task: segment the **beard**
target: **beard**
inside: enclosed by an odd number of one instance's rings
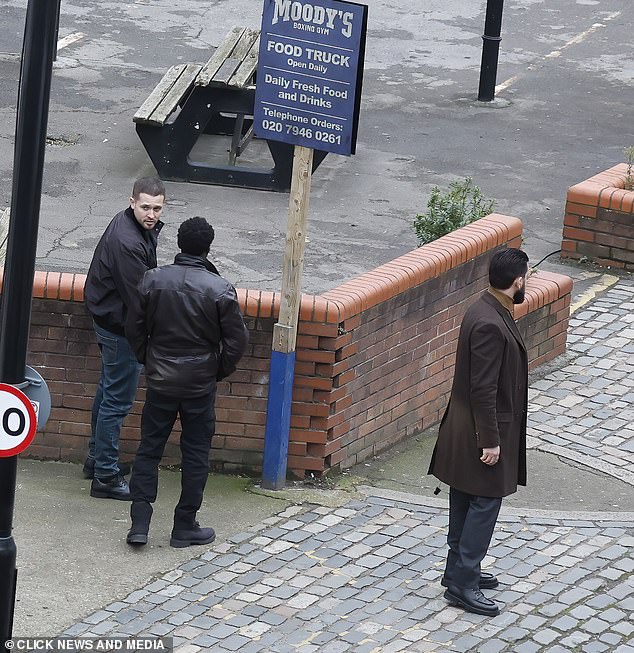
[[[517,291],[516,292],[513,296],[512,301],[513,299],[513,304],[517,305],[523,303],[525,298],[525,286],[522,287],[522,288]]]

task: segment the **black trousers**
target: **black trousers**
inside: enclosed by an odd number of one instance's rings
[[[447,541],[449,548],[444,576],[449,583],[463,589],[473,589],[478,587],[481,570],[481,563],[488,550],[502,502],[501,498],[482,497],[464,493],[454,488],[450,488],[449,528]]]
[[[204,396],[190,399],[174,399],[148,389],[142,415],[140,444],[135,459],[130,484],[132,500],[131,515],[133,520],[149,520],[152,512],[151,504],[156,500],[158,487],[158,467],[177,416],[180,416],[182,430],[180,439],[181,459],[181,495],[174,514],[174,529],[186,529],[192,527],[201,505],[209,470],[209,453],[215,428],[215,391]]]

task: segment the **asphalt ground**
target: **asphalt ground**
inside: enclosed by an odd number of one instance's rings
[[[321,292],[416,247],[411,224],[415,214],[424,210],[432,187],[470,176],[495,203],[498,211],[521,218],[525,226],[525,249],[534,261],[559,248],[566,190],[571,185],[623,160],[623,148],[632,144],[628,122],[634,102],[633,63],[630,44],[633,22],[630,0],[540,0],[505,4],[497,82],[503,87],[494,103],[476,102],[479,73],[485,1],[445,0],[391,2],[375,0],[369,3],[368,35],[357,154],[351,157],[329,155],[313,177],[303,287],[306,292]],[[60,50],[54,69],[37,258],[37,269],[86,272],[95,244],[112,215],[126,205],[133,178],[155,172],[133,127],[132,116],[171,64],[205,61],[233,24],[259,27],[261,0],[185,0],[178,2],[63,0],[59,35],[72,41]],[[221,270],[237,286],[279,290],[288,206],[287,194],[168,182],[169,204],[159,250],[160,262],[170,262],[176,250],[176,229],[182,220],[196,214],[207,216],[218,230],[213,255]],[[0,207],[10,204],[17,85],[26,0],[4,0],[0,12]],[[202,144],[211,157],[219,145]]]

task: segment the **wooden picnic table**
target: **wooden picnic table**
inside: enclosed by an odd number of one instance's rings
[[[239,159],[253,138],[253,114],[257,73],[260,31],[244,27],[233,27],[205,64],[184,63],[171,66],[133,117],[136,130],[161,178],[165,180],[194,182],[283,191],[289,190],[292,168],[293,146],[279,141],[266,141],[274,165],[260,166],[238,166]],[[231,137],[226,162],[217,164],[192,161],[191,151],[203,135]],[[314,169],[319,165],[327,153],[316,151]]]

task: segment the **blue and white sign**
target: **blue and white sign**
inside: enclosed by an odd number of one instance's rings
[[[254,115],[254,132],[259,137],[350,156],[355,152],[361,89],[367,17],[367,6],[340,0],[264,0]]]

